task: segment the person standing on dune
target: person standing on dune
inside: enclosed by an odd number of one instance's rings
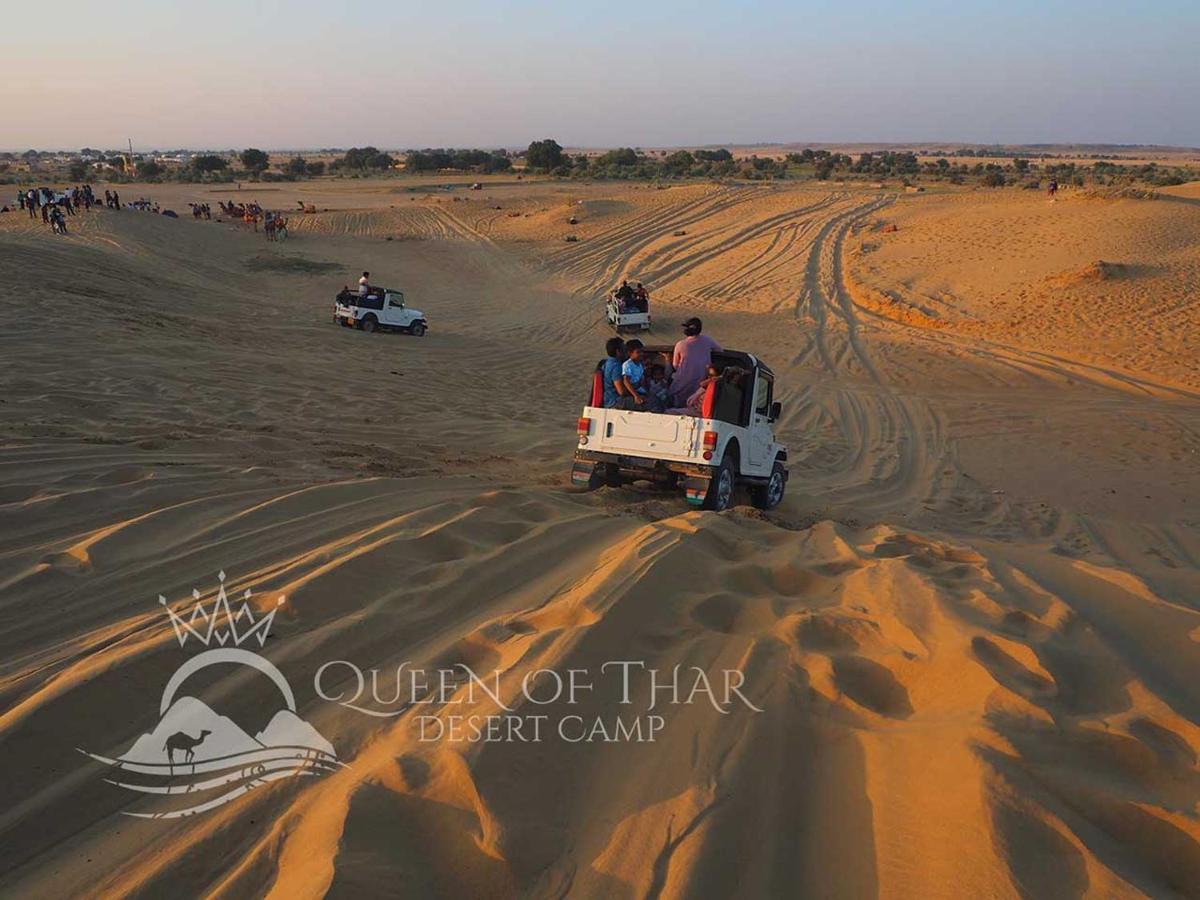
[[[674,373],[671,388],[671,394],[677,407],[684,406],[705,375],[711,363],[712,352],[721,352],[722,347],[709,336],[702,334],[702,320],[697,317],[691,317],[682,323],[685,336],[674,346],[672,362]]]

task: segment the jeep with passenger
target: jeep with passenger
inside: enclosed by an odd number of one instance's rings
[[[406,306],[403,292],[381,288],[372,288],[365,296],[345,289],[336,295],[333,317],[334,323],[349,327],[355,327],[367,332],[392,329],[420,336],[425,335],[428,325],[424,312]]]
[[[672,409],[664,413],[605,407],[601,361],[593,375],[592,390],[577,424],[578,441],[572,475],[573,483],[593,489],[605,485],[615,486],[637,480],[649,480],[666,487],[683,487],[690,504],[717,511],[730,507],[737,487],[747,486],[752,504],[761,509],[771,509],[782,501],[788,479],[787,448],[776,440],[773,427],[780,414],[780,403],[774,400],[774,372],[750,353],[726,350],[712,352],[712,366],[721,376],[733,366],[737,378],[709,377],[698,410]],[[649,359],[671,360],[670,346],[644,348]]]

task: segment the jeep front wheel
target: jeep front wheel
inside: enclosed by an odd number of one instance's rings
[[[780,461],[775,461],[770,477],[766,483],[761,485],[755,485],[750,492],[753,505],[757,508],[765,510],[774,509],[782,500],[785,492],[786,482],[786,473]]]
[[[420,337],[424,335],[426,331],[426,326],[422,323],[416,323],[410,327],[410,333],[415,336]]]

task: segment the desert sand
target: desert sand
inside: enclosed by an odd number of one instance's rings
[[[0,217],[0,298],[3,302],[0,480],[0,889],[5,895],[707,897],[1200,897],[1200,193],[1186,185],[1149,200],[1006,190],[909,195],[832,185],[589,185],[497,178],[470,192],[467,179],[320,180],[293,185],[120,187],[126,201],[146,194],[183,217],[97,211],[71,220],[67,239],[15,212]],[[680,496],[632,487],[581,493],[568,484],[576,418],[606,337],[599,294],[624,276],[651,288],[656,341],[674,342],[682,316],[696,314],[723,345],[755,352],[776,370],[792,476],[777,511],[693,512]],[[327,777],[279,782],[201,816],[161,822],[122,815],[153,803],[117,790],[78,748],[114,757],[154,726],[161,687],[184,656],[156,598],[184,609],[194,587],[210,597],[221,570],[264,611],[286,594],[263,652],[292,681],[299,709],[348,765]],[[334,658],[386,672],[407,661],[523,673],[596,667],[611,659],[744,671],[750,707],[677,706],[654,742],[421,742],[408,716],[369,717],[316,696],[312,672]],[[366,268],[429,315],[429,335],[365,334],[331,325],[332,295]],[[193,222],[185,203],[235,198],[285,210],[313,202],[280,245],[231,222]],[[247,678],[227,678],[208,689],[258,729],[270,712]],[[580,706],[589,719],[620,714],[619,694],[597,689]],[[465,708],[487,714],[498,707],[482,695]]]

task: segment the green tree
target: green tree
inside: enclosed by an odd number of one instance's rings
[[[325,174],[326,166],[324,162],[320,160],[306,162],[306,170],[308,175],[313,176],[319,176]]]
[[[1003,172],[997,169],[993,169],[986,172],[983,176],[981,183],[987,187],[1003,187],[1006,182]]]
[[[69,170],[69,174],[71,181],[80,182],[87,180],[88,170],[88,166],[82,162],[75,162],[70,165]]]
[[[337,167],[346,169],[361,170],[375,169],[384,170],[392,167],[396,162],[394,158],[372,146],[360,148],[350,148],[338,162]]]
[[[690,170],[695,163],[695,158],[692,153],[686,150],[679,150],[666,157],[663,161],[663,165],[667,168],[674,171],[685,171]]]
[[[621,148],[606,152],[595,160],[595,167],[600,168],[612,166],[619,166],[628,167],[638,165],[639,157],[636,151],[631,148]]]
[[[563,149],[555,140],[547,138],[540,141],[535,141],[530,144],[526,153],[526,161],[528,166],[535,169],[550,170],[555,169],[563,163]]]
[[[265,170],[269,164],[269,157],[267,153],[261,150],[254,148],[247,148],[240,153],[240,160],[244,168],[248,171],[257,173]]]
[[[219,156],[211,154],[203,154],[193,157],[191,164],[194,171],[201,174],[222,171],[227,168],[227,161],[223,158]]]
[[[301,156],[297,155],[287,162],[286,172],[294,176],[305,176],[308,172],[308,165],[305,159]]]
[[[160,176],[164,170],[162,166],[153,160],[143,160],[136,163],[136,171],[139,176],[145,178],[154,178]]]

